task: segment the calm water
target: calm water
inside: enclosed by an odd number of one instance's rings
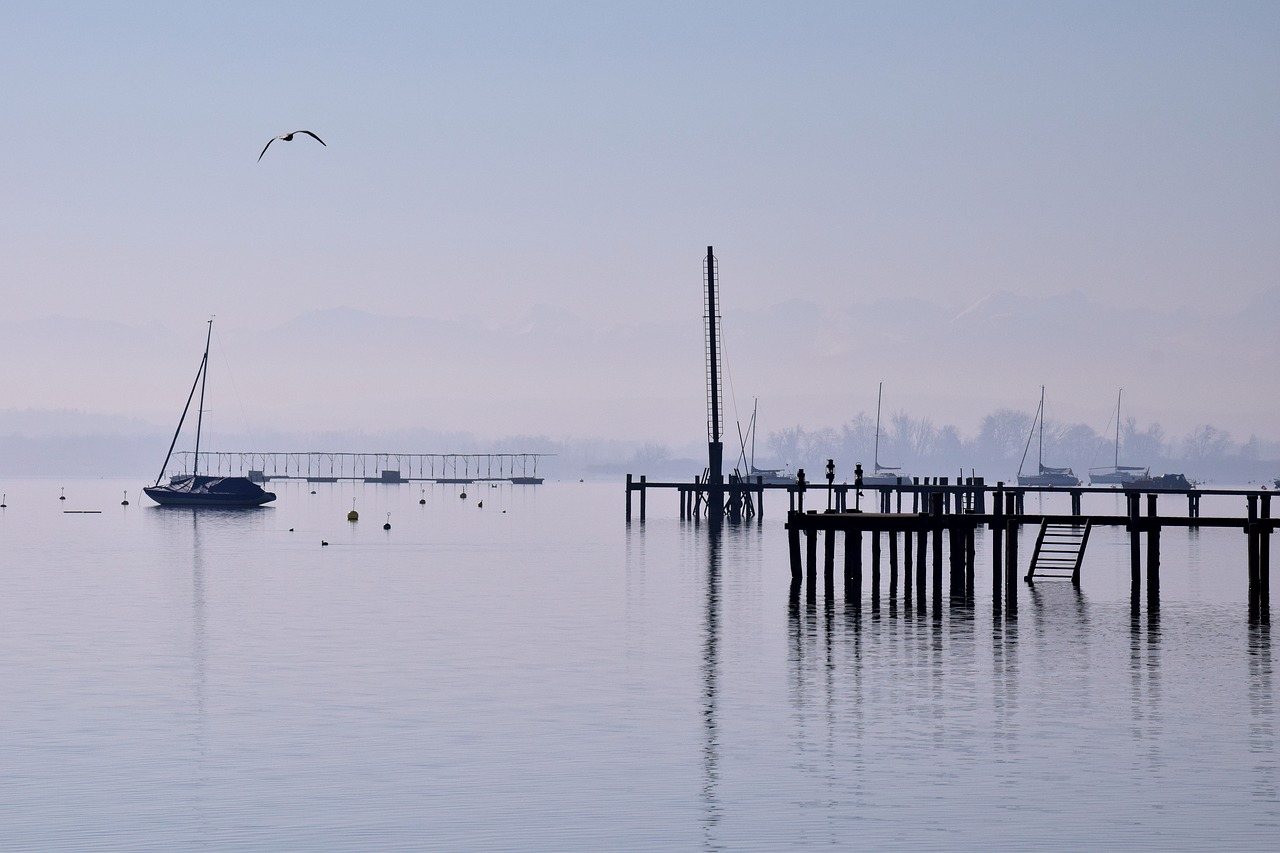
[[[160,510],[136,492],[140,482],[5,481],[0,537],[0,850],[511,850],[515,851],[881,849],[950,850],[1274,850],[1280,821],[1280,791],[1270,629],[1248,622],[1243,533],[1232,531],[1166,532],[1160,613],[1131,614],[1125,534],[1095,530],[1079,591],[1061,582],[1021,588],[1017,619],[992,619],[985,539],[978,542],[977,606],[932,616],[888,603],[848,611],[840,600],[790,601],[782,499],[772,500],[763,525],[727,530],[718,538],[677,520],[675,495],[651,497],[647,524],[624,525],[622,484],[549,484],[538,487],[416,486],[275,484],[277,504],[255,512]],[[1105,495],[1085,510],[1119,511],[1119,498]],[[346,522],[354,498],[360,522]]]

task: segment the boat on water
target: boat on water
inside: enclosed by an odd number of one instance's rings
[[[1115,453],[1113,466],[1108,467],[1090,468],[1088,473],[1090,485],[1121,485],[1149,477],[1149,467],[1139,466],[1123,466],[1119,465],[1121,396],[1123,389],[1119,390],[1117,397],[1115,443]]]
[[[885,485],[896,485],[900,482],[910,482],[911,477],[904,472],[900,466],[887,466],[879,464],[878,451],[881,423],[881,409],[883,381],[878,386],[876,426],[873,461],[873,472],[869,475],[863,475],[863,484],[868,486]]]
[[[1045,392],[1042,385],[1040,402],[1029,435],[1017,476],[1018,486],[1067,487],[1081,486],[1080,481],[1069,467],[1056,468],[1044,465],[1043,456],[1044,404]],[[1023,474],[1023,468],[1032,436],[1036,434],[1037,423],[1039,427],[1038,458],[1037,474]]]
[[[1146,491],[1177,491],[1184,492],[1192,490],[1195,484],[1190,481],[1181,473],[1171,473],[1153,477],[1147,476],[1126,482],[1123,487],[1126,489]]]
[[[753,402],[753,412],[744,436],[739,422],[740,449],[739,462],[748,473],[740,476],[738,468],[730,475],[731,480],[741,477],[748,483],[761,483],[767,485],[795,485],[796,477],[782,469],[771,469],[757,468],[754,464],[755,437],[758,407],[758,399]],[[750,441],[749,453],[747,446]]]
[[[209,319],[204,353],[196,377],[156,483],[142,489],[146,495],[161,506],[236,508],[257,507],[274,500],[276,495],[263,489],[247,477],[213,476],[194,473],[173,475],[167,483],[162,484],[171,457],[197,388],[200,389],[194,457],[195,465],[199,465],[199,449],[212,323]]]

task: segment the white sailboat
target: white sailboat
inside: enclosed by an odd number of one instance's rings
[[[884,466],[879,463],[878,450],[881,422],[881,410],[883,382],[880,382],[878,390],[876,427],[873,464],[873,471],[870,476],[864,475],[863,480],[863,485],[896,485],[900,482],[910,482],[911,478],[902,470],[901,466]]]

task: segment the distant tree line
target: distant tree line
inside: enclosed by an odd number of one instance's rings
[[[910,476],[956,476],[961,473],[1011,481],[1021,465],[1025,474],[1036,470],[1038,436],[1031,436],[1033,414],[1002,408],[984,417],[976,435],[965,436],[952,424],[937,426],[932,420],[898,412],[882,422],[879,440],[879,459],[881,466],[900,466]],[[1228,432],[1210,424],[1198,425],[1182,437],[1169,437],[1157,422],[1140,428],[1134,418],[1126,418],[1120,428],[1120,465],[1150,466],[1152,474],[1179,472],[1194,480],[1238,483],[1267,482],[1280,475],[1280,443],[1262,440],[1253,434],[1244,442],[1236,442]],[[854,464],[861,463],[865,472],[873,470],[876,439],[875,418],[863,412],[839,427],[809,430],[799,425],[769,433],[766,443],[777,464],[793,469],[804,468],[813,476],[824,470],[827,458],[836,460],[838,480],[852,480]],[[1056,467],[1070,466],[1086,484],[1088,468],[1110,467],[1115,460],[1115,434],[1103,436],[1087,425],[1062,423],[1047,419],[1044,428],[1044,463]]]

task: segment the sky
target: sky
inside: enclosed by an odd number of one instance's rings
[[[858,306],[909,299],[959,318],[995,295],[1047,301],[1073,294],[1103,309],[1178,317],[1187,327],[1261,303],[1280,282],[1280,5],[1273,2],[659,2],[255,3],[8,2],[0,6],[0,109],[8,128],[0,137],[0,324],[89,319],[190,335],[192,352],[154,353],[180,380],[138,368],[143,355],[90,352],[115,403],[87,402],[69,367],[9,360],[0,369],[0,408],[97,406],[127,413],[182,394],[209,315],[230,332],[274,329],[310,312],[341,309],[497,329],[521,329],[532,318],[570,314],[595,331],[681,323],[700,357],[701,255],[715,245],[725,308],[766,316],[796,298],[856,321]],[[1057,400],[1071,414],[1105,412],[1117,387],[1163,389],[1146,397],[1153,421],[1211,390],[1215,417],[1240,434],[1275,423],[1274,343],[1259,355],[1171,383],[1164,359],[1136,358],[1143,368],[1078,378]],[[944,423],[957,396],[953,373],[938,377],[886,361],[857,367],[820,361],[786,382],[817,399],[837,376],[865,410],[878,380],[889,378],[919,414],[933,406]],[[385,359],[378,381],[399,385],[442,370],[475,394],[458,396],[458,429],[467,429],[466,400],[499,409],[509,389],[491,359],[474,366],[463,349],[451,363]],[[619,399],[651,354],[640,334],[613,374],[576,390],[534,352],[523,358],[521,391],[566,399]],[[973,378],[983,405],[1035,406],[1039,382],[1067,385],[1068,354],[1025,346],[1026,376]],[[680,411],[638,410],[621,429],[666,437],[703,430],[702,365],[694,361],[672,395]],[[777,400],[788,422],[840,413]],[[275,134],[310,128],[327,144],[301,137],[258,154]],[[542,419],[549,432],[576,428]]]

